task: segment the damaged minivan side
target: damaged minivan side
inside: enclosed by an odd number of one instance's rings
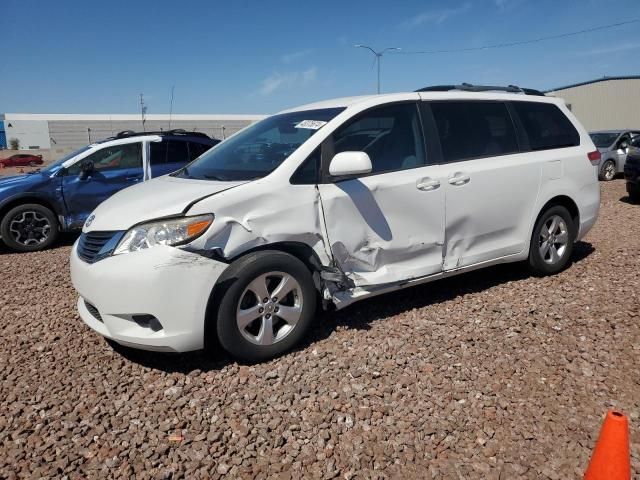
[[[72,281],[79,294],[78,307],[82,320],[102,335],[126,346],[159,351],[190,351],[217,344],[241,360],[258,361],[278,356],[301,342],[319,307],[340,309],[360,299],[498,263],[525,261],[536,275],[559,273],[569,262],[574,242],[583,237],[595,223],[599,207],[596,149],[589,136],[560,99],[522,93],[474,92],[452,89],[336,99],[292,109],[267,118],[234,135],[177,172],[118,192],[95,210],[71,253]]]

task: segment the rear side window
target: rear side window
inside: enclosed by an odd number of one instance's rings
[[[503,155],[518,152],[518,145],[514,126],[506,105],[500,102],[485,102],[481,101],[467,102],[438,102],[430,103],[439,134],[444,162],[451,162],[469,159]]]
[[[552,104],[533,102],[513,102],[512,104],[522,123],[529,140],[531,150],[542,150],[576,146],[580,145],[580,139],[579,134],[571,122],[557,106]]]
[[[166,163],[185,163],[189,160],[188,143],[184,141],[167,141],[167,152]]]
[[[150,165],[157,165],[166,163],[166,147],[167,149],[166,142],[150,142]]]
[[[189,142],[189,160],[193,160],[198,157],[211,148],[211,145],[193,142]]]

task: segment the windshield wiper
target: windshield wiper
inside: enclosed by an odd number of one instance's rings
[[[222,181],[226,181],[226,180],[218,176],[210,174],[205,174],[202,176],[206,179],[211,180]]]
[[[170,175],[173,176],[185,178],[193,178],[188,172],[188,170],[186,166],[185,166]]]

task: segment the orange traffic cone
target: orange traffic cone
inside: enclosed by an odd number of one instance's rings
[[[597,442],[594,449],[590,462],[585,474],[584,480],[630,480],[631,476],[630,471],[630,461],[629,438],[628,421],[625,415],[616,411],[609,411],[606,416]]]

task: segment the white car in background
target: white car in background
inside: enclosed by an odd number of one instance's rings
[[[299,343],[311,324],[318,306],[342,308],[357,300],[503,262],[527,261],[534,274],[547,275],[561,271],[569,262],[574,242],[582,238],[594,225],[600,208],[596,166],[600,156],[589,136],[561,100],[516,87],[477,87],[466,84],[455,87],[433,87],[414,92],[336,99],[298,107],[264,119],[229,138],[178,172],[126,189],[101,204],[89,218],[71,253],[71,271],[82,319],[97,332],[121,344],[150,350],[187,351],[218,344],[233,355],[246,361],[261,361],[281,354]]]

